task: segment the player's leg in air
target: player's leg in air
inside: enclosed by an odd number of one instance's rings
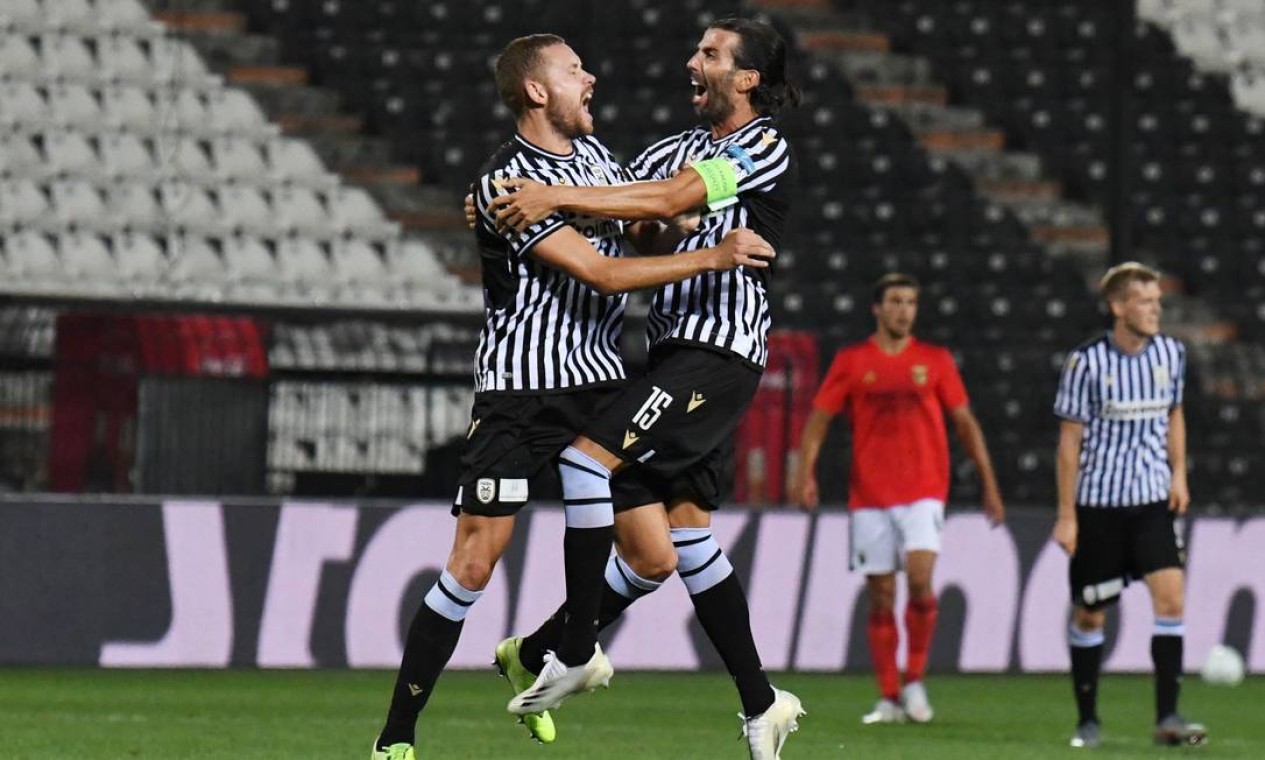
[[[908,596],[904,617],[907,640],[907,663],[900,704],[909,720],[916,723],[930,723],[934,714],[926,691],[924,678],[928,656],[938,614],[938,607],[933,585],[933,573],[941,542],[940,538],[944,507],[942,502],[934,499],[924,499],[906,507],[897,507],[890,511],[897,527],[900,542],[905,551],[904,562]]]
[[[678,554],[677,572],[689,592],[696,616],[735,682],[741,700],[743,728],[752,760],[776,760],[788,736],[798,729],[798,720],[805,712],[798,697],[771,685],[765,673],[751,632],[749,608],[745,592],[727,557],[712,535],[709,511],[693,499],[679,498],[669,503],[672,542]]]
[[[615,539],[618,552],[609,559],[604,575],[605,584],[598,615],[599,630],[608,627],[635,600],[656,590],[676,569],[677,556],[669,537],[669,527],[663,503],[655,503],[629,509],[620,509],[619,485],[625,478],[615,477],[616,490]],[[509,680],[516,694],[529,689],[545,666],[546,656],[558,646],[566,616],[565,603],[533,633],[524,637],[511,637],[501,642],[496,649],[496,665]],[[533,738],[550,744],[556,737],[556,728],[549,711],[521,716]]]

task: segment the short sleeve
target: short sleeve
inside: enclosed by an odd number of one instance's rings
[[[508,192],[501,187],[500,181],[508,177],[507,173],[499,171],[481,177],[475,187],[475,203],[478,214],[479,225],[485,233],[504,239],[517,254],[526,255],[538,242],[566,224],[563,217],[558,211],[522,232],[508,230],[503,233],[497,230],[494,217],[487,212],[492,199]]]
[[[1173,407],[1179,406],[1183,403],[1184,395],[1186,366],[1186,351],[1184,345],[1180,342],[1175,342],[1175,357],[1173,397]]]
[[[813,406],[816,410],[833,415],[839,414],[846,404],[848,391],[847,355],[845,351],[840,351],[836,355],[829,368],[824,379],[813,400]]]
[[[1079,351],[1073,351],[1066,358],[1061,373],[1053,410],[1055,415],[1076,422],[1087,423],[1093,418],[1092,379],[1085,355]]]
[[[938,399],[945,410],[954,410],[969,404],[969,398],[957,366],[951,354],[946,350],[940,350],[940,368],[936,390]]]
[[[792,155],[789,145],[776,127],[770,125],[753,131],[752,135],[726,147],[721,156],[733,166],[737,179],[737,194],[751,191],[768,191],[790,168]]]

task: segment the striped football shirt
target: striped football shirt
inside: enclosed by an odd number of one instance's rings
[[[620,381],[625,377],[619,347],[626,295],[604,296],[561,271],[547,267],[530,255],[534,246],[565,225],[575,228],[604,256],[621,256],[623,223],[559,211],[522,232],[498,233],[487,209],[491,199],[506,192],[498,183],[505,178],[524,177],[546,184],[585,186],[619,184],[628,180],[625,171],[598,140],[590,136],[575,139],[571,155],[553,154],[518,136],[501,146],[485,165],[475,189],[475,204],[478,211],[476,234],[481,261],[486,318],[476,355],[475,392],[493,391],[531,393],[574,390]]]
[[[797,171],[791,148],[770,117],[759,117],[724,138],[715,140],[708,129],[700,126],[660,141],[649,147],[627,167],[636,180],[665,180],[690,163],[722,157],[732,165],[738,177],[736,202],[724,203],[705,213],[698,228],[680,242],[675,251],[690,251],[717,245],[727,232],[742,227],[751,229],[767,240],[776,251],[780,247]],[[769,269],[742,269],[708,273],[660,288],[653,299],[646,328],[651,346],[669,343],[698,344],[735,353],[760,370],[767,363],[767,336],[771,322],[768,298]]]
[[[1123,353],[1108,333],[1073,350],[1065,360],[1054,406],[1056,416],[1085,424],[1080,457],[1076,499],[1078,505],[1098,507],[1134,506],[1167,500],[1171,483],[1171,471],[1167,449],[1170,412],[1183,401],[1186,350],[1181,342],[1165,335],[1154,336],[1139,354]]]

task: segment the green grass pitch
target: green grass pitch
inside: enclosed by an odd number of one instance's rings
[[[393,674],[385,672],[132,671],[0,669],[0,758],[10,760],[54,758],[129,759],[368,759],[370,743],[379,727]],[[861,726],[858,718],[875,700],[869,676],[780,675],[775,682],[801,696],[809,713],[783,751],[784,760],[831,758],[1001,759],[1150,757],[1265,758],[1265,680],[1257,677],[1236,688],[1212,687],[1187,677],[1183,698],[1184,711],[1209,725],[1211,742],[1203,748],[1156,748],[1150,741],[1152,692],[1148,677],[1107,676],[1100,691],[1105,743],[1096,753],[1066,747],[1075,714],[1065,676],[932,676],[928,682],[937,718],[931,726]],[[610,690],[573,698],[558,712],[559,740],[549,747],[535,744],[504,710],[510,688],[490,671],[446,673],[419,725],[419,758],[710,760],[748,757],[740,737],[737,698],[728,678],[721,674],[617,673]]]

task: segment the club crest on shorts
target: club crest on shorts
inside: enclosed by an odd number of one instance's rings
[[[919,364],[917,365],[913,365],[911,369],[912,380],[917,385],[926,385],[928,378],[928,369],[926,365]]]
[[[476,497],[481,504],[488,504],[495,498],[496,490],[496,483],[494,479],[490,478],[482,478],[477,481],[476,488]]]

